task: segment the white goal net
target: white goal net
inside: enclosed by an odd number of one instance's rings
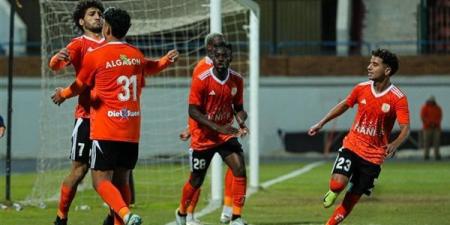
[[[113,6],[128,10],[132,19],[132,24],[126,40],[139,48],[147,57],[158,58],[174,47],[181,53],[179,61],[157,76],[146,80],[147,85],[142,94],[142,122],[139,160],[134,178],[136,187],[137,203],[149,201],[154,203],[160,201],[174,205],[178,203],[182,186],[188,177],[189,170],[187,158],[188,144],[179,140],[178,135],[186,127],[187,117],[187,98],[192,70],[196,63],[205,55],[204,38],[209,32],[210,28],[209,0],[126,0],[122,1],[102,1],[105,7]],[[68,174],[71,162],[68,158],[71,144],[70,139],[74,121],[73,114],[76,99],[69,100],[58,107],[51,102],[50,97],[56,87],[69,85],[74,79],[74,71],[71,66],[57,73],[50,71],[47,66],[50,57],[69,43],[71,39],[79,35],[74,27],[71,17],[77,1],[40,0],[42,35],[42,74],[41,127],[40,131],[41,141],[40,151],[36,154],[38,158],[37,175],[32,192],[27,199],[30,204],[47,204],[58,199],[60,185],[64,177]],[[233,0],[222,0],[222,30],[228,41],[232,44],[234,52],[232,68],[248,77],[248,36],[249,10]],[[89,175],[87,176],[76,197],[72,209],[78,204],[92,204],[92,198],[99,198],[92,193]],[[202,199],[208,198],[208,191],[203,191]]]

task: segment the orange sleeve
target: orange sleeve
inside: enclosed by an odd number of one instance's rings
[[[57,54],[53,55],[48,65],[51,70],[56,71],[60,70],[67,66],[71,64],[70,61],[59,60],[57,57],[58,52]],[[77,52],[80,52],[81,44],[81,42],[76,40],[71,41],[66,47],[67,50],[69,55],[70,59],[74,59],[78,56],[76,56]]]
[[[201,63],[197,64],[194,68],[194,69],[192,73],[192,75],[198,74],[199,73],[200,65],[199,64]]]
[[[57,54],[55,54],[51,59],[48,66],[49,66],[50,69],[54,71],[57,71],[62,69],[70,63],[67,61],[60,60],[57,58]]]
[[[203,89],[202,80],[201,80],[197,77],[195,75],[192,77],[191,90],[190,88],[189,100],[189,104],[196,105],[201,105],[203,97]]]
[[[398,101],[396,105],[396,114],[398,123],[402,125],[410,123],[409,114],[408,104],[406,96],[405,96]]]
[[[158,60],[153,60],[146,58],[145,59],[145,64],[144,71],[145,75],[152,75],[156,74],[160,72],[166,68],[172,63],[167,56],[164,56]]]
[[[79,95],[81,92],[85,90],[86,86],[78,79],[76,79],[71,85],[65,88],[61,91],[61,96],[66,99],[69,98]]]
[[[353,107],[356,103],[357,102],[359,86],[355,86],[352,90],[350,94],[348,95],[346,99],[346,103],[349,107]]]
[[[212,66],[207,65],[204,59],[203,59],[201,60],[200,60],[194,68],[193,73],[193,75],[202,73],[203,72],[211,67]]]

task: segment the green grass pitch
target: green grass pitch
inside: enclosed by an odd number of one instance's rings
[[[384,164],[372,196],[363,198],[343,224],[348,225],[433,225],[450,224],[450,162],[409,162],[392,160]],[[323,224],[331,214],[334,207],[325,210],[321,204],[321,198],[327,190],[332,161],[326,163],[304,174],[261,190],[247,199],[243,217],[252,225],[290,225]],[[133,211],[141,215],[146,225],[158,225],[173,221],[174,210],[177,206],[182,184],[188,175],[178,172],[180,185],[166,190],[160,186],[152,187],[151,182],[138,182],[144,176],[148,176],[144,170],[138,169],[135,177],[137,185],[137,203]],[[100,199],[92,189],[80,192],[74,202],[69,215],[69,225],[100,225],[107,211]],[[50,225],[54,219],[56,210],[56,202],[49,202],[46,209],[25,206],[21,212],[13,209],[0,210],[0,225]],[[261,182],[270,180],[300,168],[308,162],[275,162],[262,164],[260,172]],[[15,174],[12,178],[12,194],[13,200],[23,200],[30,192],[35,174]],[[220,213],[220,209],[200,219],[207,224],[219,224],[218,220]],[[76,205],[88,204],[91,210],[75,210]],[[4,177],[0,178],[0,193],[4,194]],[[208,196],[209,184],[205,183],[204,196]],[[203,197],[198,207],[199,210],[206,205]],[[168,177],[164,174],[159,174],[155,179]],[[342,194],[337,202],[342,199]]]

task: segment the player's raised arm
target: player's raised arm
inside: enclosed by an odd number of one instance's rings
[[[176,61],[178,59],[179,53],[178,51],[174,49],[175,50],[170,50],[167,54],[158,60],[153,60],[146,58],[144,71],[145,75],[152,75],[156,74],[160,72]]]
[[[347,109],[348,111],[349,106],[347,103],[347,99],[340,102],[336,105],[317,123],[310,128],[308,132],[309,135],[312,136],[316,135],[319,130],[328,122],[333,119],[339,116],[345,112]]]
[[[326,114],[324,118],[310,128],[308,132],[309,135],[312,136],[316,135],[319,130],[328,122],[344,113],[349,108],[354,106],[358,101],[358,96],[360,92],[360,90],[361,86],[357,85],[352,90],[349,95],[345,99],[341,101],[336,105]]]
[[[70,56],[68,51],[67,48],[62,48],[59,52],[52,57],[48,65],[51,70],[56,71],[61,69],[70,64]]]
[[[84,91],[88,86],[92,86],[94,81],[94,73],[96,70],[96,64],[95,57],[91,54],[87,54],[84,58],[82,68],[78,75],[76,79],[72,84],[65,88],[56,88],[54,93],[51,98],[55,104],[59,105],[67,99],[78,95]]]
[[[65,101],[66,99],[71,98],[75,96],[77,96],[84,91],[87,87],[87,85],[86,85],[78,79],[76,79],[72,84],[65,88],[61,88],[61,87],[56,88],[54,93],[51,97],[52,101],[56,104],[59,105]]]
[[[69,65],[72,64],[72,60],[79,60],[79,58],[81,58],[76,56],[81,52],[82,47],[82,43],[79,39],[75,39],[70,43],[66,46],[67,47],[61,49],[61,50],[52,57],[48,65],[51,70],[56,71],[60,70]]]

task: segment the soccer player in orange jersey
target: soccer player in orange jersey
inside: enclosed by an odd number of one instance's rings
[[[68,176],[65,177],[61,186],[60,197],[55,225],[64,225],[67,223],[68,213],[71,203],[75,196],[78,185],[87,173],[89,166],[89,159],[91,144],[89,137],[90,133],[89,110],[90,106],[89,97],[89,89],[79,95],[78,102],[75,109],[75,125],[72,134],[72,145],[70,155],[72,162],[71,170]],[[103,22],[102,13],[104,9],[100,1],[92,0],[87,1],[80,1],[77,5],[73,13],[73,21],[76,26],[83,33],[80,37],[75,38],[65,47],[52,57],[49,63],[49,68],[56,72],[61,69],[72,64],[78,77],[83,59],[86,53],[104,44],[105,40],[101,32]]]
[[[81,71],[75,82],[65,89],[57,89],[52,97],[53,101],[57,104],[61,104],[66,99],[77,95],[90,86],[91,106],[91,130],[90,137],[92,141],[91,160],[91,171],[94,188],[103,199],[123,221],[124,225],[139,225],[143,222],[139,216],[132,213],[128,207],[131,199],[129,184],[129,174],[136,164],[138,156],[138,146],[140,135],[140,123],[141,119],[140,102],[141,89],[144,84],[144,74],[154,74],[165,68],[178,58],[178,53],[175,49],[171,51],[159,61],[146,60],[140,50],[122,41],[131,25],[130,15],[125,11],[115,8],[110,8],[104,11],[104,22],[102,32],[106,39],[107,43],[100,47],[88,53],[84,58]],[[111,182],[114,176],[114,184]]]
[[[357,113],[350,131],[344,139],[343,144],[335,161],[330,182],[330,189],[325,195],[323,205],[327,208],[333,204],[339,194],[347,186],[348,182],[352,183],[343,200],[326,223],[328,225],[337,225],[345,219],[363,194],[370,195],[374,184],[374,180],[378,178],[381,168],[380,166],[386,158],[394,155],[396,150],[409,134],[409,109],[406,95],[390,81],[391,76],[395,74],[399,66],[397,56],[386,49],[378,49],[373,52],[367,69],[369,81],[360,83],[356,85],[346,99],[339,103],[321,120],[309,129],[309,135],[315,135],[326,123],[342,114],[357,103],[358,107]],[[388,141],[396,119],[400,128],[400,134],[392,141]]]
[[[234,176],[232,187],[233,204],[231,225],[243,225],[244,223],[241,217],[242,208],[244,204],[246,192],[246,173],[242,147],[236,138],[249,132],[245,124],[247,118],[247,114],[243,107],[243,79],[240,75],[229,68],[232,58],[232,54],[231,45],[223,42],[214,46],[212,58],[213,68],[209,69],[198,75],[193,76],[189,98],[189,128],[191,135],[191,172],[189,180],[184,185],[179,208],[175,211],[176,221],[177,225],[185,225],[186,221],[187,209],[194,195],[203,182],[211,160],[215,153],[219,153],[224,161],[231,169]],[[236,128],[232,126],[235,115],[238,119],[240,128]]]
[[[199,61],[195,67],[193,73],[193,77],[199,76],[202,73],[212,68],[213,66],[212,58],[214,44],[215,45],[219,44],[225,41],[223,34],[217,33],[209,33],[205,38],[205,47],[207,54],[204,58]],[[220,219],[220,223],[229,223],[231,219],[232,215],[232,207],[233,203],[232,194],[232,186],[233,174],[229,166],[225,174],[224,191],[224,195],[223,208]],[[195,218],[194,213],[196,205],[197,205],[201,190],[201,188],[198,188],[191,201],[187,210],[186,225],[201,225],[202,223]],[[187,141],[190,137],[189,128],[187,128],[180,133],[180,140]]]

